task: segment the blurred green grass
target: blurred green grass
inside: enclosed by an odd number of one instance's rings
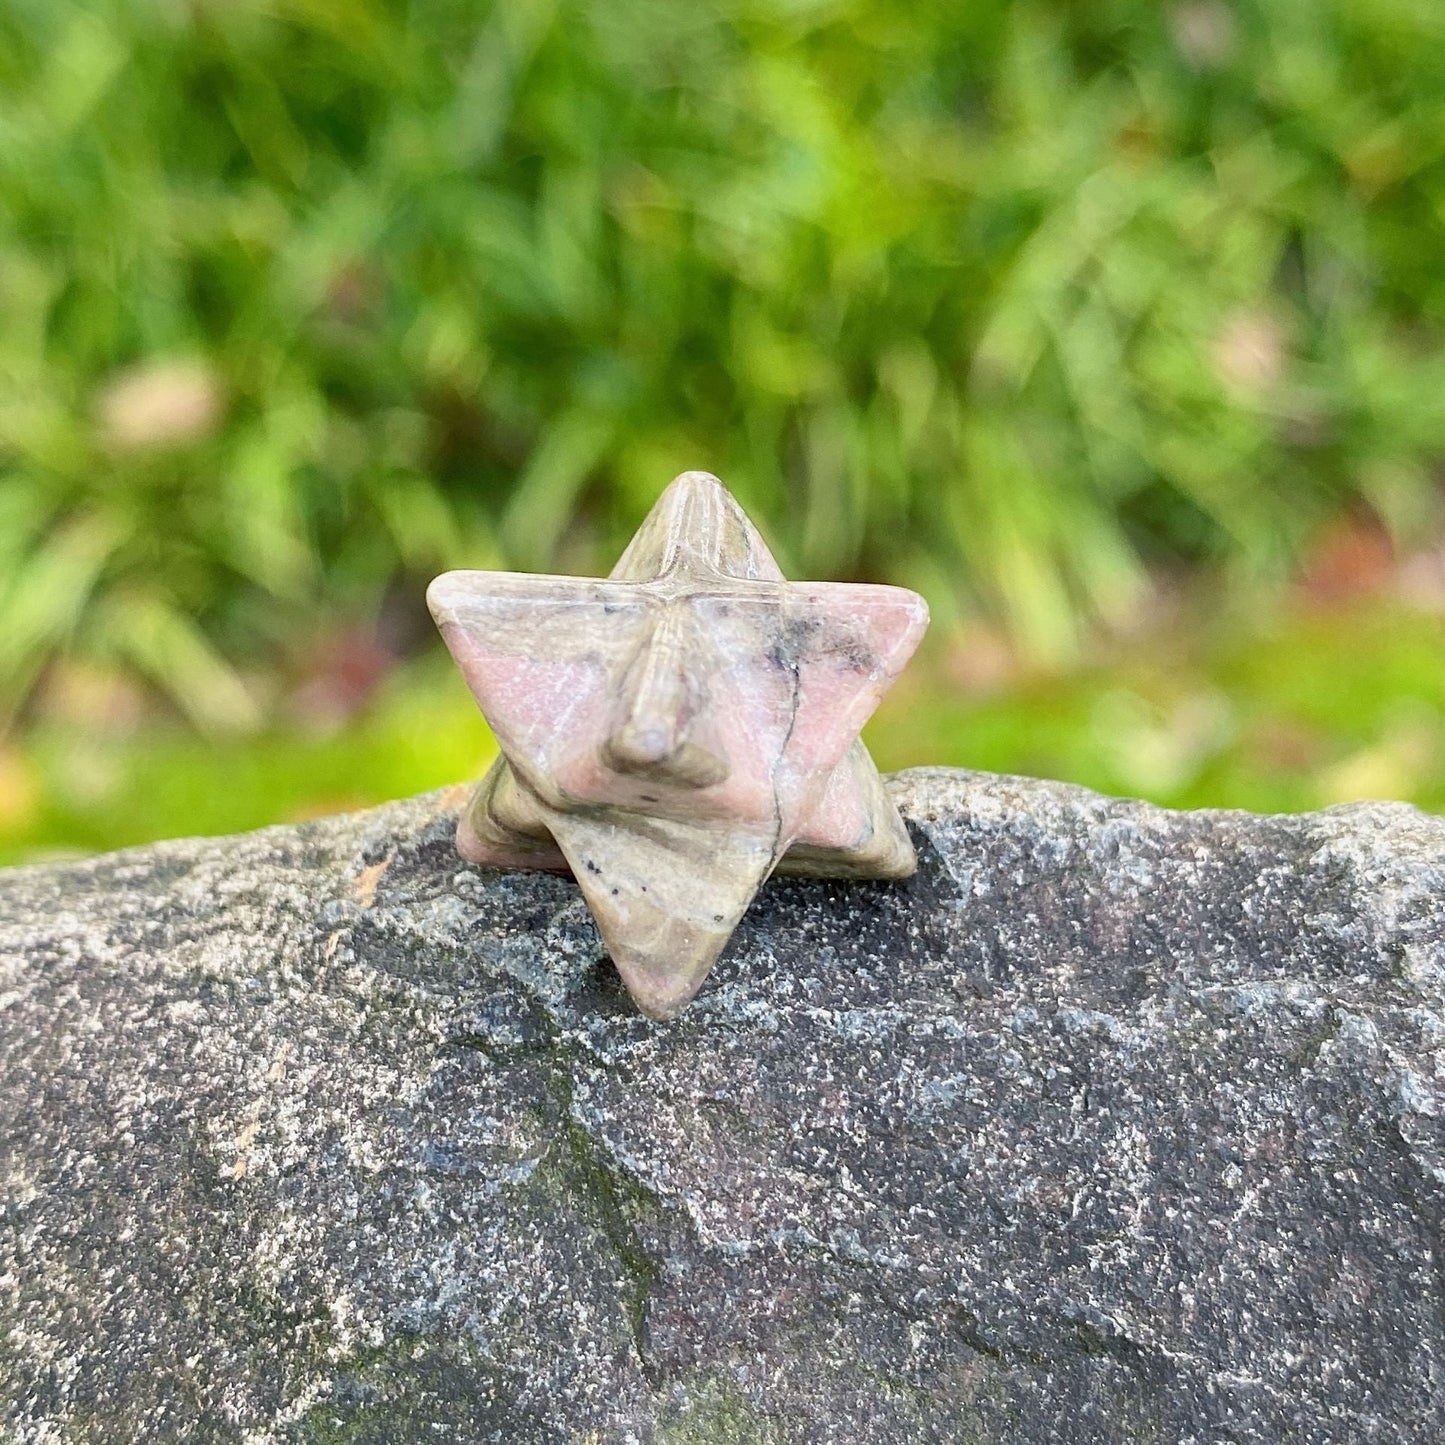
[[[937,763],[1054,777],[1180,807],[1218,806],[1289,812],[1368,797],[1394,797],[1445,810],[1445,617],[1376,601],[1337,611],[1283,609],[1261,624],[1218,618],[1115,646],[1085,665],[980,685],[977,640],[931,645],[883,706],[865,735],[882,768]],[[77,725],[39,727],[0,762],[0,863],[28,861],[195,832],[227,832],[353,808],[479,776],[495,747],[458,675],[435,655],[394,672],[363,715],[329,737],[308,737],[291,730],[216,744],[175,728],[112,736]]]
[[[881,717],[873,738],[887,762],[956,761],[1058,774],[1169,800],[1297,807],[1364,784],[1434,803],[1435,621],[1409,608],[1376,636],[1375,603],[1313,622],[1279,600],[1342,517],[1377,530],[1398,559],[1422,552],[1440,533],[1445,384],[1445,8],[1436,0],[984,0],[611,3],[591,0],[0,0],[0,795],[6,849],[109,845],[159,833],[235,826],[474,773],[488,746],[422,649],[421,586],[450,565],[605,569],[660,487],[685,466],[717,470],[756,517],[793,575],[890,579],[926,593],[941,636],[913,707]],[[290,698],[327,637],[360,629],[380,635],[400,669],[329,739],[299,729]],[[1171,643],[1122,644],[1180,575],[1212,587],[1234,635],[1200,621]],[[146,724],[48,707],[79,675],[146,689]],[[953,686],[950,660],[978,636],[1000,637],[1015,665],[998,691]]]

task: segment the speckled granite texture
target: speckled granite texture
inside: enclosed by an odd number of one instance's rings
[[[1445,1438],[1445,1304],[1440,1267],[1445,1179],[1445,822],[1390,804],[1291,818],[1171,813],[1042,782],[924,769],[891,780],[922,858],[905,883],[775,882],[762,892],[694,1006],[678,1022],[652,1023],[634,1012],[569,879],[470,869],[452,851],[460,789],[324,822],[0,874],[0,1422],[13,1441],[809,1442],[1433,1442]]]

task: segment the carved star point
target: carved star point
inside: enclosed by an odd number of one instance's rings
[[[619,974],[640,1008],[653,1017],[672,1018],[695,995],[762,882],[775,870],[817,876],[902,878],[917,867],[911,841],[858,734],[927,628],[927,605],[912,591],[878,584],[788,583],[742,508],[711,474],[688,471],[670,483],[607,579],[464,571],[443,574],[428,589],[430,610],[498,742],[501,756],[476,790],[458,825],[457,848],[475,864],[570,871],[580,886]]]

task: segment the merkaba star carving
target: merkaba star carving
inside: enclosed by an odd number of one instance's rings
[[[428,591],[429,608],[499,743],[502,756],[479,785],[458,824],[457,849],[475,864],[570,871],[577,879],[623,981],[642,1011],[656,1018],[673,1018],[695,994],[760,886],[774,870],[817,877],[900,878],[915,871],[915,850],[858,733],[917,645],[927,625],[927,604],[913,592],[891,586],[787,582],[745,513],[715,477],[689,471],[668,486],[607,580],[458,570],[435,579]]]

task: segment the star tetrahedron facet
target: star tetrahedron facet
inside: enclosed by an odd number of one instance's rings
[[[773,870],[827,877],[899,878],[917,867],[911,842],[858,733],[927,628],[927,605],[912,591],[881,585],[787,582],[751,522],[716,477],[689,471],[665,490],[608,579],[461,571],[436,578],[427,597],[441,632],[498,741],[501,757],[478,787],[458,825],[457,846],[475,864],[571,871],[581,888],[621,977],[642,1011],[671,1018],[695,995],[756,892]]]

